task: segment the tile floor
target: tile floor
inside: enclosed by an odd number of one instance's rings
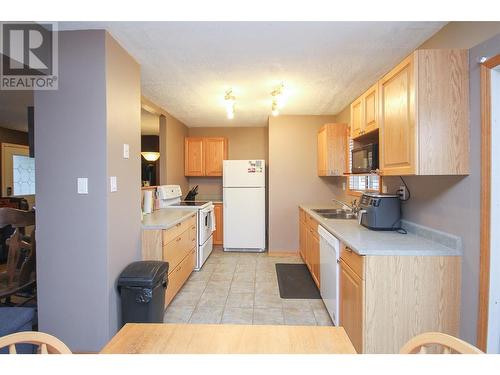
[[[270,256],[266,253],[257,254],[253,253],[224,253],[221,248],[215,248],[213,252],[203,267],[201,271],[193,273],[166,310],[164,321],[170,323],[260,324],[313,325],[333,325],[321,299],[280,299],[279,291],[275,267],[275,263],[302,263],[301,257],[276,257]]]

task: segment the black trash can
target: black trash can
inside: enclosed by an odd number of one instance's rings
[[[163,323],[165,294],[165,290],[167,286],[168,262],[156,261],[138,261],[130,264],[123,270],[118,280],[118,288],[121,298],[122,325],[129,323]]]

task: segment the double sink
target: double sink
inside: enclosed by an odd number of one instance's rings
[[[311,209],[320,216],[327,219],[356,219],[356,214],[352,212],[345,209]]]

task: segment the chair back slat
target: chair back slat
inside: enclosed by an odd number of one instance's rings
[[[434,345],[438,345],[443,347],[442,354],[451,354],[452,352],[460,354],[484,354],[481,350],[466,342],[450,335],[438,332],[427,332],[416,336],[409,340],[400,350],[400,354],[425,354],[428,352],[425,346]]]
[[[26,331],[28,332],[20,332],[0,337],[0,349],[4,347],[9,347],[9,354],[17,354],[15,347],[16,344],[31,344],[39,346],[41,354],[55,353],[58,354],[71,354],[71,350],[61,341],[54,336],[41,332]]]

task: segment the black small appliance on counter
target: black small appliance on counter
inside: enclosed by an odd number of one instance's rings
[[[358,214],[359,223],[369,229],[376,230],[396,230],[400,228],[401,210],[401,203],[399,195],[395,194],[365,193],[361,196],[360,205],[360,210]]]

